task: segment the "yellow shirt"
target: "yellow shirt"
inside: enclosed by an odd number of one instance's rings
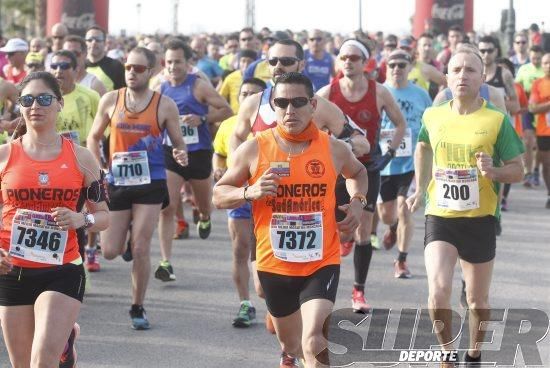
[[[228,75],[224,80],[221,87],[219,92],[221,96],[227,100],[230,105],[232,109],[234,114],[237,114],[239,109],[239,102],[238,100],[240,88],[243,80],[241,70],[236,70]]]
[[[511,160],[524,152],[523,144],[514,129],[507,115],[485,101],[480,109],[470,114],[461,115],[451,110],[450,100],[440,105],[426,109],[422,119],[423,124],[417,141],[428,143],[433,151],[433,168],[432,178],[428,186],[426,201],[426,214],[448,218],[465,217],[481,217],[489,215],[500,217],[500,208],[498,200],[499,184],[481,175],[476,163],[475,152],[484,152],[492,156],[495,167],[501,165],[501,161]]]
[[[64,105],[63,109],[58,115],[56,125],[58,132],[70,134],[73,139],[77,137],[79,142],[85,145],[86,139],[91,128],[95,116],[97,112],[100,97],[97,92],[80,84],[76,84],[74,89],[70,94],[63,95]]]
[[[415,64],[412,68],[408,76],[408,80],[427,91],[429,91],[429,80],[428,80],[423,76],[422,71],[423,62],[417,60]]]

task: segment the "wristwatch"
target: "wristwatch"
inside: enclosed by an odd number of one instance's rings
[[[83,213],[85,222],[83,227],[86,229],[90,228],[91,227],[95,224],[95,218],[93,214],[89,213]]]
[[[207,117],[205,116],[201,116],[200,121],[201,119],[201,123],[207,123]]]
[[[365,196],[365,195],[359,193],[355,193],[350,199],[350,204],[353,199],[358,199],[360,202],[363,208],[365,208],[367,205],[367,200]]]

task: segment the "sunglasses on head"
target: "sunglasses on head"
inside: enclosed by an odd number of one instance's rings
[[[58,63],[52,63],[50,64],[50,68],[53,70],[57,70],[58,68],[62,70],[67,70],[71,68],[71,64],[68,62],[62,62]]]
[[[18,100],[19,104],[23,107],[27,108],[32,106],[33,105],[35,100],[37,101],[39,105],[45,107],[50,106],[54,98],[56,98],[56,97],[50,94],[41,94],[37,96],[35,96],[28,94],[30,95],[24,95],[19,97]]]
[[[290,66],[295,64],[295,63],[300,60],[294,57],[273,57],[268,60],[268,63],[272,66],[276,66],[279,62],[284,66]]]
[[[145,72],[145,71],[149,69],[147,66],[134,64],[125,64],[124,67],[126,71],[130,71],[132,70],[136,73],[140,74]]]
[[[290,103],[294,108],[300,108],[308,104],[308,102],[312,99],[305,97],[296,97],[291,99],[285,98],[274,98],[273,100],[273,104],[277,107],[281,108],[282,109],[286,109]]]
[[[362,59],[363,58],[359,55],[351,54],[353,55],[343,55],[339,56],[339,59],[343,61],[345,61],[349,60],[352,62],[356,62]]]
[[[97,42],[104,42],[104,38],[100,37],[89,37],[85,39],[86,42],[90,42],[90,43],[94,41]]]
[[[491,53],[495,50],[494,48],[490,48],[488,49],[479,49],[479,52],[483,54],[488,53],[490,54]]]
[[[320,42],[322,41],[322,37],[313,37],[308,39],[310,40],[308,41],[313,42]]]
[[[407,65],[407,63],[405,62],[400,62],[398,63],[389,63],[388,66],[390,69],[394,69],[396,66],[400,69],[404,69]]]

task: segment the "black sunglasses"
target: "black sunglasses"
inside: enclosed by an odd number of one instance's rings
[[[399,63],[389,63],[388,66],[390,69],[394,69],[396,66],[400,69],[404,69],[407,65],[407,63],[403,62]]]
[[[286,109],[290,103],[295,108],[300,108],[304,106],[309,103],[311,99],[306,97],[296,97],[291,99],[285,98],[275,98],[274,97],[273,102],[275,106],[284,109]]]
[[[37,96],[29,95],[24,95],[19,97],[18,100],[19,104],[23,107],[27,108],[32,106],[33,105],[35,100],[37,101],[39,105],[45,107],[50,106],[54,98],[56,98],[56,97],[50,94],[41,94]]]
[[[26,64],[29,69],[37,69],[45,66],[43,65],[45,64],[37,63],[28,63],[30,64]]]
[[[50,68],[53,70],[57,70],[58,68],[62,70],[67,70],[71,68],[71,64],[68,62],[62,62],[58,63],[52,63],[50,64]]]
[[[284,66],[290,66],[295,64],[300,59],[293,57],[273,57],[268,60],[268,63],[272,66],[276,66],[279,62]]]

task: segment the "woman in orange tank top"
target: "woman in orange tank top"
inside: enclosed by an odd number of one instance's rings
[[[84,292],[85,276],[76,235],[76,229],[86,228],[92,231],[104,230],[108,225],[108,211],[101,183],[101,172],[98,164],[88,149],[73,144],[56,132],[56,118],[63,105],[63,101],[58,83],[50,73],[36,72],[27,76],[21,84],[19,102],[23,119],[27,129],[26,134],[8,144],[0,146],[0,183],[3,203],[0,236],[0,318],[7,348],[12,365],[27,367],[39,361],[43,366],[56,367],[61,363],[73,368],[76,357],[74,353],[74,341],[79,329],[76,323]],[[88,214],[77,211],[78,199],[87,201]]]

